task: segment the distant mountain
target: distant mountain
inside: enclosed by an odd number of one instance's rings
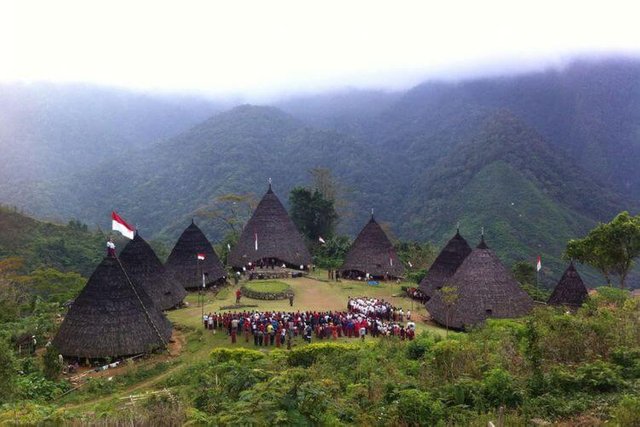
[[[329,167],[348,191],[350,215],[344,218],[340,230],[355,235],[365,222],[372,206],[378,219],[389,224],[399,239],[444,241],[453,234],[457,221],[472,243],[484,226],[489,244],[507,261],[532,260],[540,253],[544,256],[547,281],[563,272],[560,257],[568,239],[581,236],[598,221],[608,221],[620,210],[638,211],[640,203],[640,171],[636,166],[640,157],[640,61],[618,60],[601,62],[578,62],[563,70],[453,83],[428,82],[399,95],[372,91],[356,91],[287,100],[275,107],[241,106],[213,116],[174,137],[128,145],[132,150],[103,162],[73,168],[52,178],[0,187],[0,200],[23,206],[40,215],[80,219],[90,224],[107,225],[109,210],[118,209],[149,236],[173,241],[200,207],[208,205],[218,194],[254,192],[259,197],[266,188],[266,178],[273,178],[275,192],[286,202],[291,187],[308,183],[310,167]],[[217,240],[224,234],[220,225],[200,220],[209,237]],[[164,124],[165,129],[177,129],[186,122]],[[50,159],[57,166],[67,160]],[[118,144],[105,142],[107,148]],[[164,117],[170,123],[174,115]]]
[[[9,191],[9,184],[42,181],[67,176],[72,172],[92,167],[105,160],[117,156],[118,151],[145,147],[152,142],[174,136],[200,122],[223,108],[224,104],[194,97],[161,95],[148,95],[120,89],[83,85],[57,85],[44,84],[0,84],[0,188],[0,198]]]
[[[316,167],[331,168],[346,186],[355,189],[352,195],[356,205],[362,201],[370,184],[365,179],[369,165],[374,165],[374,159],[357,140],[335,132],[314,129],[273,107],[258,107],[245,105],[217,115],[172,139],[132,153],[126,158],[111,161],[91,171],[78,174],[55,186],[67,189],[62,197],[67,202],[57,205],[57,214],[105,224],[110,210],[117,208],[147,234],[177,236],[198,209],[209,204],[216,196],[228,193],[254,193],[259,198],[267,187],[267,178],[272,178],[275,192],[286,202],[290,189],[308,182],[310,169]],[[224,230],[205,225],[212,237],[221,238]],[[53,200],[46,198],[46,203],[56,204]]]
[[[399,92],[391,92],[376,90],[363,90],[352,89],[348,90],[338,91],[323,94],[316,94],[289,98],[276,103],[276,107],[315,127],[333,129],[344,133],[357,134],[363,132],[370,120],[378,116],[395,103],[403,94]]]

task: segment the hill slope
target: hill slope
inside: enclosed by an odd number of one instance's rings
[[[66,225],[62,225],[39,221],[22,214],[13,209],[0,206],[0,259],[15,256],[22,258],[25,263],[24,267],[26,272],[42,267],[51,267],[61,271],[73,271],[88,277],[104,255],[104,237],[99,233],[88,231],[86,226],[74,221]]]

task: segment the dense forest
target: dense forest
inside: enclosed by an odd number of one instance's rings
[[[147,236],[172,242],[192,217],[214,207],[216,198],[229,194],[261,196],[269,176],[284,202],[291,188],[309,183],[309,169],[328,168],[340,184],[342,197],[340,233],[355,236],[372,207],[396,238],[440,244],[452,235],[458,221],[463,234],[473,242],[482,227],[501,257],[510,263],[522,260],[531,262],[541,253],[544,261],[543,280],[549,284],[559,276],[564,262],[560,261],[566,240],[584,235],[597,221],[608,221],[621,210],[637,211],[640,189],[638,125],[640,116],[640,63],[626,59],[596,62],[577,62],[561,70],[457,82],[428,82],[402,93],[359,91],[305,97],[278,102],[275,107],[243,105],[215,115],[195,125],[202,117],[193,111],[213,113],[221,104],[191,99],[173,124],[174,110],[154,106],[142,126],[129,114],[112,115],[113,103],[95,104],[104,110],[81,112],[77,102],[47,104],[47,111],[73,112],[83,126],[70,126],[64,115],[49,113],[45,122],[37,111],[23,117],[21,128],[31,133],[6,131],[1,141],[29,141],[36,150],[57,134],[58,147],[72,146],[80,154],[91,150],[92,156],[79,155],[77,163],[52,177],[20,179],[18,174],[0,184],[0,200],[24,208],[32,214],[107,226],[108,212],[117,208]],[[111,142],[91,137],[107,124],[114,129],[137,128],[128,138],[112,137],[119,142],[107,153],[93,148],[111,146]],[[202,216],[203,227],[214,240],[221,240],[227,231],[221,223]],[[10,155],[2,160],[8,167],[3,170],[34,171]],[[14,103],[26,94],[17,89],[9,92]],[[0,105],[9,105],[4,91]],[[146,134],[155,122],[164,124]]]

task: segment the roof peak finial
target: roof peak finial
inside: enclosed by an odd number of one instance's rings
[[[374,217],[374,208],[371,208],[371,218],[373,221]]]
[[[460,228],[460,222],[458,221],[456,225],[456,229],[458,235],[459,234]]]
[[[481,227],[481,240],[477,247],[481,249],[487,249],[488,247],[486,244],[484,237],[484,227]]]
[[[192,219],[191,224],[194,225],[194,217],[192,217]]]
[[[268,178],[268,191],[271,192],[272,190],[272,178]]]

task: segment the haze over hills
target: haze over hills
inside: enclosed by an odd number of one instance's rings
[[[53,150],[69,147],[82,153],[70,161],[46,153],[37,163],[59,171],[25,183],[0,185],[0,202],[17,204],[38,215],[80,219],[89,224],[107,225],[109,210],[117,208],[149,236],[175,239],[194,212],[220,194],[253,192],[260,196],[266,188],[266,178],[273,177],[275,190],[285,202],[292,186],[306,184],[310,167],[328,167],[348,190],[350,215],[344,219],[340,230],[354,235],[364,223],[372,206],[380,220],[389,222],[398,238],[441,242],[454,232],[456,221],[473,244],[483,226],[490,244],[508,261],[533,258],[542,252],[553,275],[559,275],[562,264],[558,261],[567,239],[583,235],[596,221],[608,220],[620,210],[637,211],[640,192],[640,173],[635,166],[640,158],[640,61],[619,60],[602,62],[578,62],[564,70],[453,83],[428,82],[403,93],[352,91],[280,101],[277,107],[239,106],[189,127],[216,109],[216,104],[190,99],[186,104],[156,105],[144,109],[125,99],[127,113],[104,106],[99,116],[112,118],[107,122],[86,116],[80,126],[64,114],[25,115],[21,127],[43,144],[51,138]],[[16,153],[3,161],[11,177],[19,176],[27,166]],[[224,230],[212,223],[203,224],[210,238],[221,239]],[[15,147],[28,140],[24,131],[13,139]],[[105,128],[118,135],[95,139]],[[70,102],[81,112],[88,98],[81,102]],[[112,155],[115,148],[126,148],[121,155]],[[84,147],[87,140],[100,147]],[[32,167],[30,177],[39,178]]]
[[[120,89],[76,84],[59,85],[41,83],[31,84],[0,85],[0,182],[33,182],[64,177],[82,168],[95,166],[99,162],[117,155],[118,151],[135,148],[141,149],[158,140],[176,135],[225,108],[226,104],[192,96],[163,95],[138,93]]]

